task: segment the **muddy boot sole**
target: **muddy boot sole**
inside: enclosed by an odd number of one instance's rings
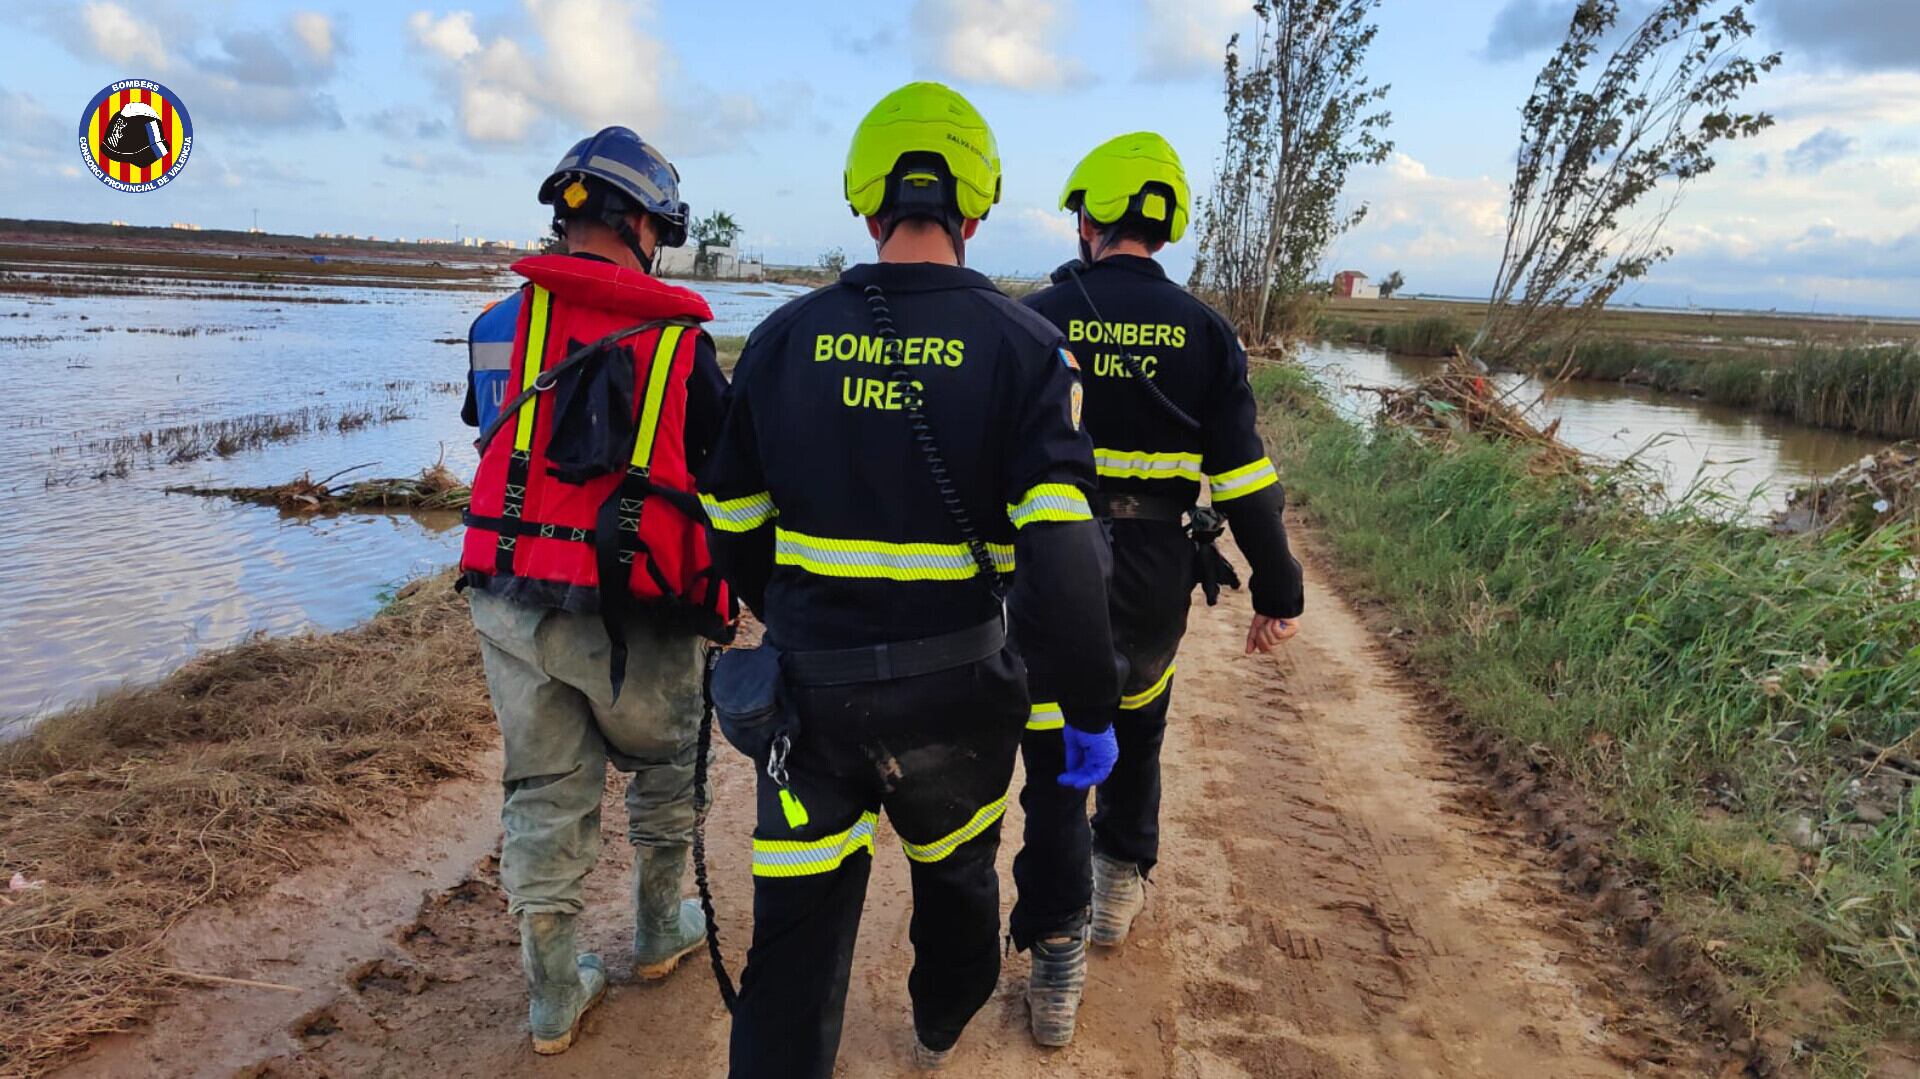
[[[632,971],[638,979],[649,982],[663,980],[674,972],[683,959],[700,949],[705,941],[697,941],[681,951],[664,958],[642,963],[636,962]]]
[[[566,1052],[574,1043],[589,1011],[603,1000],[608,990],[604,982],[599,989],[590,997],[566,1033],[558,1038],[542,1039],[536,1035],[531,1038],[532,1048],[536,1054],[546,1056],[556,1055]]]

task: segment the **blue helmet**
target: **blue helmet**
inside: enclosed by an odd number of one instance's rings
[[[659,244],[666,247],[680,247],[686,242],[690,208],[679,198],[677,169],[656,149],[627,127],[610,126],[572,146],[539,188],[538,202],[555,207],[556,218],[584,214],[623,213],[635,210],[647,212],[660,220]]]

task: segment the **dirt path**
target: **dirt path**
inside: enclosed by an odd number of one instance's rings
[[[1168,747],[1162,865],[1135,939],[1118,955],[1097,954],[1076,1045],[1044,1055],[1025,1036],[1024,957],[1008,959],[999,992],[966,1035],[952,1073],[967,1076],[1528,1076],[1695,1075],[1705,1067],[1550,870],[1484,808],[1485,802],[1355,614],[1310,566],[1313,609],[1302,635],[1276,660],[1239,655],[1248,609],[1241,594],[1197,611],[1181,660]],[[515,937],[486,858],[464,880],[430,886],[415,915],[280,921],[279,965],[265,963],[257,934],[195,934],[193,969],[307,987],[302,995],[228,989],[195,993],[155,1022],[158,1033],[122,1039],[79,1070],[179,1075],[605,1075],[708,1076],[724,1074],[726,1020],[703,964],[691,964],[661,987],[629,984],[623,974],[571,1053],[541,1061],[528,1051]],[[904,988],[909,958],[905,861],[883,835],[853,978],[839,1074],[882,1077],[902,1072],[910,1028]],[[748,938],[750,767],[729,753],[716,773],[717,805],[709,825],[724,939],[737,966]],[[617,797],[609,791],[605,856],[592,880],[585,943],[616,962],[631,922]],[[372,880],[421,880],[400,843],[348,864]],[[492,818],[468,793],[459,837]]]

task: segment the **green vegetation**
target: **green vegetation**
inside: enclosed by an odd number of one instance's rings
[[[1429,316],[1406,322],[1362,324],[1338,318],[1322,318],[1317,335],[1326,338],[1378,347],[1399,355],[1430,357],[1451,356],[1456,348],[1464,348],[1471,340],[1473,333],[1447,317]]]
[[[1890,531],[1856,542],[1778,536],[1722,522],[1699,506],[1655,509],[1624,472],[1554,479],[1530,475],[1524,454],[1484,442],[1448,451],[1400,430],[1367,431],[1336,421],[1306,396],[1306,375],[1285,365],[1268,365],[1255,372],[1290,493],[1321,522],[1351,582],[1387,605],[1414,637],[1413,660],[1474,724],[1505,734],[1593,796],[1619,826],[1619,847],[1657,891],[1664,916],[1691,934],[1753,1009],[1761,1031],[1785,1028],[1798,1038],[1817,1073],[1858,1074],[1876,1037],[1920,1033],[1920,779],[1913,744],[1920,703],[1920,608],[1911,586],[1909,536]],[[1823,979],[1839,989],[1831,1004],[1810,987]]]

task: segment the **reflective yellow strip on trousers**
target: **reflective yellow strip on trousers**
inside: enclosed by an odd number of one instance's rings
[[[909,859],[923,863],[937,862],[947,857],[960,846],[985,832],[1003,816],[1006,806],[1005,795],[977,811],[971,819],[959,829],[930,844],[915,844],[902,839],[902,846]]]
[[[543,368],[548,327],[551,294],[543,288],[535,285],[532,290],[527,341],[522,362],[521,392],[532,389]],[[534,395],[521,405],[517,414],[514,444],[515,451],[524,454],[530,452],[534,434],[538,396]]]
[[[846,831],[813,841],[753,839],[753,875],[761,877],[795,877],[821,874],[834,871],[850,856],[863,849],[871,856],[878,814],[868,811]]]
[[[1177,664],[1170,664],[1158,681],[1152,686],[1138,693],[1121,697],[1120,706],[1122,710],[1139,710],[1144,709],[1166,693],[1177,668]]]
[[[677,347],[685,331],[685,327],[675,325],[664,328],[661,332],[649,370],[648,386],[641,410],[638,432],[631,463],[635,470],[649,469],[662,409]]]

